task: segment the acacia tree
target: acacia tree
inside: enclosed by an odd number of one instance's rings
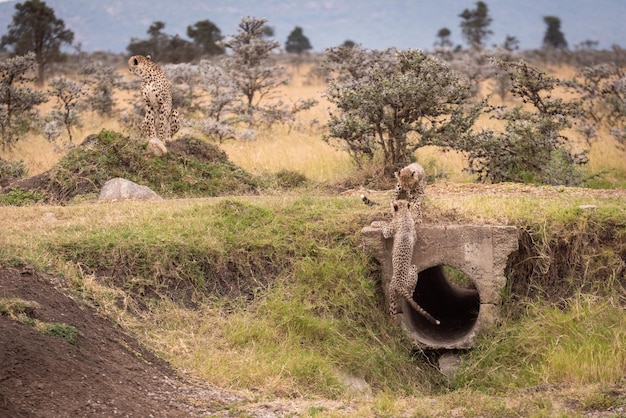
[[[305,36],[302,27],[296,26],[290,34],[289,34],[285,44],[285,51],[289,53],[293,53],[300,54],[308,51],[312,49],[309,39]]]
[[[73,144],[72,128],[81,126],[80,112],[84,106],[81,100],[86,94],[85,85],[81,82],[71,80],[63,76],[51,79],[49,85],[51,89],[50,95],[56,98],[57,104],[57,108],[51,112],[51,119],[64,126],[68,135],[69,143]]]
[[[83,76],[85,84],[89,87],[89,91],[86,101],[90,108],[102,116],[111,115],[115,106],[115,100],[113,94],[114,90],[122,86],[122,77],[115,68],[101,61],[89,61],[83,64],[79,70],[79,74]]]
[[[0,140],[3,150],[12,146],[18,139],[20,134],[27,132],[37,118],[36,106],[47,101],[45,94],[31,89],[28,85],[34,79],[26,74],[35,69],[36,65],[35,55],[31,53],[25,56],[18,56],[0,61]]]
[[[335,73],[326,91],[327,99],[336,106],[336,110],[331,111],[326,140],[337,139],[346,146],[358,166],[371,161],[374,154],[380,150],[383,157],[383,174],[389,175],[402,166],[412,161],[414,151],[423,145],[439,145],[447,137],[463,143],[479,114],[483,102],[471,105],[471,86],[444,63],[428,56],[422,51],[389,49],[385,51],[369,51],[356,46],[352,48],[336,48],[328,50],[326,58]]]
[[[439,30],[436,35],[438,40],[434,43],[435,47],[444,49],[451,48],[453,44],[451,40],[450,41],[451,32],[448,28],[444,27]]]
[[[475,9],[466,9],[458,16],[463,19],[461,23],[462,34],[472,49],[482,49],[484,42],[488,36],[494,33],[488,28],[492,21],[492,19],[489,15],[488,6],[482,1],[477,1]]]
[[[196,45],[204,54],[209,56],[222,54],[225,52],[223,47],[218,44],[223,38],[221,31],[214,23],[208,20],[197,21],[193,26],[187,26],[187,36],[193,40]]]
[[[223,42],[224,46],[232,50],[232,54],[224,60],[224,66],[241,92],[245,96],[249,114],[252,114],[255,106],[265,97],[281,85],[285,85],[288,81],[285,67],[274,65],[270,60],[270,53],[279,47],[280,43],[274,40],[266,39],[265,30],[267,20],[262,18],[245,17],[240,21],[238,33]]]
[[[618,141],[619,146],[626,150],[626,73],[621,65],[611,64],[601,64],[582,68],[576,76],[568,82],[568,86],[572,87],[580,96],[585,118],[579,129],[589,144],[596,136],[597,127],[606,127],[614,138]]]
[[[561,50],[567,49],[568,45],[564,35],[560,30],[561,22],[559,18],[554,16],[545,16],[543,19],[547,26],[545,34],[543,40],[543,47]]]
[[[275,65],[270,54],[280,46],[279,42],[267,38],[268,31],[267,20],[262,18],[244,17],[239,24],[239,31],[221,44],[232,50],[232,54],[225,58],[223,62],[224,69],[239,92],[244,96],[245,112],[240,115],[246,118],[249,125],[262,124],[269,126],[276,122],[287,123],[292,121],[296,113],[314,106],[317,102],[313,99],[299,101],[293,104],[286,104],[273,95],[279,87],[288,83],[289,79],[285,66]]]
[[[571,142],[564,132],[574,124],[582,115],[581,103],[576,100],[569,101],[553,96],[554,90],[563,84],[558,78],[550,76],[522,61],[513,62],[494,60],[494,64],[508,75],[511,81],[511,94],[521,100],[523,104],[512,107],[503,106],[489,109],[493,117],[503,122],[504,128],[500,131],[488,128],[483,129],[465,142],[450,142],[450,147],[467,153],[471,172],[478,175],[478,181],[495,183],[504,181],[575,185],[581,182],[582,178],[577,166],[586,162],[586,152],[574,156],[571,151]]]
[[[205,134],[221,143],[227,139],[233,139],[237,138],[237,131],[235,127],[237,120],[237,114],[241,113],[241,109],[245,107],[241,100],[241,95],[239,94],[238,87],[221,66],[213,65],[209,60],[201,60],[198,66],[200,84],[205,91],[209,93],[210,100],[208,104],[202,108],[204,117],[193,125]]]
[[[8,33],[1,38],[0,47],[12,46],[13,55],[24,55],[30,52],[35,54],[38,67],[38,84],[43,84],[45,77],[45,69],[47,64],[61,60],[62,56],[60,50],[62,44],[72,45],[74,33],[65,27],[64,21],[56,17],[53,9],[49,8],[46,3],[39,0],[28,0],[23,3],[19,3],[15,5],[16,12],[13,16],[12,22],[8,27]]]

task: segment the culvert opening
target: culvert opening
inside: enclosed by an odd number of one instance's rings
[[[429,344],[437,346],[453,344],[465,339],[476,325],[480,308],[480,296],[473,283],[464,273],[449,266],[438,265],[419,272],[417,284],[413,294],[413,299],[424,309],[441,322],[440,326],[433,324],[413,309],[406,301],[403,306],[403,322],[410,332],[423,344]]]

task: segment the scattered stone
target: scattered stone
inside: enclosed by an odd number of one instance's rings
[[[42,215],[42,220],[46,222],[52,223],[58,220],[55,214],[51,212],[47,212]]]
[[[100,193],[99,200],[104,201],[138,200],[162,200],[162,198],[148,187],[140,185],[128,180],[121,178],[114,178],[105,183]]]
[[[586,210],[593,210],[597,209],[597,205],[585,204],[583,205],[579,205],[579,209]]]
[[[346,387],[346,392],[350,395],[370,397],[372,393],[370,385],[362,378],[349,375],[345,375],[347,376],[343,376],[343,381]]]
[[[461,356],[457,353],[452,352],[448,352],[440,355],[438,362],[440,371],[448,378],[451,380],[459,369],[461,364]]]
[[[168,151],[165,145],[160,139],[156,138],[151,138],[148,143],[147,145],[147,149],[154,155],[158,157],[166,155]]]

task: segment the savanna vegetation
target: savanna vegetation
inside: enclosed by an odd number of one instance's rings
[[[264,19],[244,18],[235,34],[225,37],[206,20],[188,28],[195,46],[207,52],[203,59],[161,65],[173,82],[174,101],[186,123],[162,157],[151,156],[139,131],[143,111],[137,81],[124,67],[124,56],[78,53],[46,71],[54,74],[45,87],[36,86],[36,55],[2,59],[0,124],[2,128],[0,266],[27,266],[53,274],[67,286],[74,297],[106,315],[190,379],[248,395],[257,401],[298,402],[292,413],[305,416],[618,416],[626,412],[626,152],[624,148],[624,51],[567,50],[554,17],[545,18],[549,27],[543,51],[515,51],[513,40],[491,51],[484,46],[490,20],[484,2],[461,14],[468,50],[452,50],[442,29],[436,51],[371,51],[353,44],[331,49],[322,55],[307,54],[301,27],[289,36],[296,55],[279,53]],[[426,223],[512,224],[520,228],[520,250],[509,260],[501,323],[463,356],[461,367],[453,377],[444,376],[435,365],[438,353],[416,350],[386,314],[377,263],[361,248],[359,231],[373,220],[387,217],[394,169],[417,159],[425,168],[429,179],[424,210]],[[164,201],[97,203],[97,195],[105,180],[120,176],[148,186],[164,197]],[[0,299],[0,313],[74,343],[73,330],[66,325],[38,323],[28,316],[29,300]],[[169,45],[157,21],[149,30],[151,44],[133,39],[128,49]],[[357,195],[363,190],[381,206],[364,206]],[[245,415],[243,406],[231,404],[229,413]],[[6,97],[19,97],[20,106],[9,106]]]

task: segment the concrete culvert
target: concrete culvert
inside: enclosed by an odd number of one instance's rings
[[[442,323],[438,325],[432,324],[405,301],[397,318],[416,347],[431,349],[466,349],[472,347],[476,336],[489,330],[499,318],[500,294],[506,284],[504,273],[509,256],[518,249],[517,227],[502,226],[449,225],[422,225],[417,228],[417,238],[411,262],[418,267],[418,282],[413,293],[413,300]],[[365,227],[362,231],[363,246],[380,262],[382,269],[382,286],[388,303],[389,287],[393,271],[391,256],[393,239],[384,239],[379,228]]]
[[[412,309],[408,302],[403,304],[402,322],[406,330],[413,339],[429,346],[450,346],[463,342],[467,335],[471,334],[476,325],[480,311],[480,295],[471,282],[462,285],[452,282],[449,277],[450,270],[462,275],[459,271],[448,266],[437,265],[421,271],[418,276],[418,282],[413,294],[413,299],[428,312],[440,321],[441,325],[434,325]]]

